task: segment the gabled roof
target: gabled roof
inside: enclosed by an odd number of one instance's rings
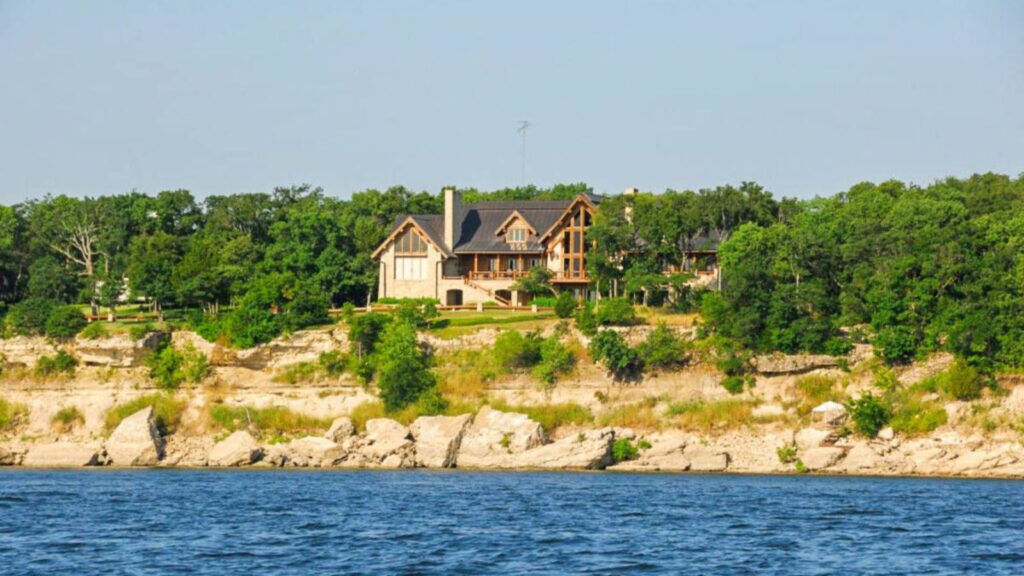
[[[372,255],[375,259],[385,248],[407,225],[411,225],[418,229],[434,247],[447,257],[453,257],[454,255],[443,242],[443,215],[398,215],[392,225],[391,232]]]
[[[374,254],[374,258],[392,240],[396,232],[408,219],[412,219],[416,224],[441,251],[448,258],[460,253],[490,252],[537,253],[544,251],[543,234],[553,228],[570,207],[583,200],[595,207],[600,201],[601,197],[584,193],[570,200],[543,201],[539,200],[481,202],[464,205],[460,236],[452,250],[444,244],[444,228],[443,215],[400,215],[394,222],[391,235]],[[535,231],[525,243],[508,244],[499,231],[518,215]]]

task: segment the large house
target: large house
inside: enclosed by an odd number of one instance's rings
[[[402,215],[397,218],[388,237],[372,255],[380,262],[378,298],[434,298],[444,305],[467,305],[491,301],[506,305],[523,305],[529,296],[512,289],[517,279],[533,268],[544,266],[552,272],[552,284],[557,291],[570,290],[580,296],[586,296],[589,281],[585,265],[588,246],[584,239],[584,231],[591,223],[601,197],[583,194],[567,201],[503,201],[463,204],[458,190],[446,189],[444,193],[444,213],[439,215]]]

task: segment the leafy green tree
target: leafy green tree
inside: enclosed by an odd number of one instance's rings
[[[56,306],[49,314],[46,321],[45,332],[47,336],[59,339],[67,339],[72,338],[86,326],[87,322],[82,312],[77,306],[72,305]]]
[[[127,272],[133,292],[139,292],[149,299],[158,315],[159,319],[163,320],[163,304],[174,300],[176,293],[173,277],[174,270],[180,259],[182,248],[181,239],[164,232],[157,232],[152,235],[137,237],[131,243],[130,261]]]
[[[602,330],[593,337],[589,346],[589,351],[592,358],[606,366],[616,379],[623,379],[635,376],[642,370],[642,362],[636,351],[629,346],[618,332],[611,330]]]
[[[421,349],[417,340],[415,328],[405,322],[394,321],[385,328],[376,352],[377,383],[382,401],[387,411],[392,412],[399,410],[415,402],[421,395],[434,387],[435,378],[429,367],[429,360],[425,352]]]

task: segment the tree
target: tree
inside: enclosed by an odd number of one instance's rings
[[[524,292],[535,295],[548,293],[554,295],[556,293],[551,283],[554,273],[546,267],[542,266],[538,266],[530,269],[527,273],[516,280],[510,288],[515,291]]]
[[[404,322],[394,321],[384,329],[376,354],[377,381],[381,399],[387,411],[392,412],[399,410],[413,403],[425,392],[435,386],[435,378],[429,367],[429,363],[426,353],[420,348],[414,327]]]
[[[589,351],[594,360],[603,363],[617,380],[634,376],[642,370],[642,363],[635,349],[630,348],[620,334],[613,330],[602,330],[591,340]]]
[[[174,300],[176,291],[172,276],[181,256],[181,240],[164,232],[158,232],[149,236],[138,237],[133,240],[131,246],[130,262],[127,272],[133,292],[140,292],[149,299],[160,320],[163,321],[163,303]]]

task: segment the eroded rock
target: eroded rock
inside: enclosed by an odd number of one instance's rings
[[[718,472],[726,470],[729,464],[729,454],[709,447],[699,446],[689,446],[684,451],[684,456],[689,464],[688,469],[693,472]]]
[[[33,467],[71,467],[92,466],[100,464],[102,447],[97,444],[89,444],[70,442],[57,442],[35,445],[28,450],[24,457],[22,465]]]
[[[543,444],[545,437],[542,426],[523,414],[502,412],[486,406],[477,413],[472,425],[464,435],[458,454],[457,460],[460,467],[497,468],[515,466],[510,461],[512,456]]]
[[[823,368],[832,368],[838,366],[838,361],[836,357],[825,355],[811,355],[807,354],[801,355],[772,354],[753,357],[751,362],[757,372],[764,374],[797,374]]]
[[[427,416],[418,418],[412,423],[410,430],[415,441],[415,458],[418,466],[436,468],[446,468],[456,466],[458,451],[465,433],[471,424],[472,414],[464,414],[457,416]]]
[[[253,437],[247,431],[237,431],[213,446],[208,455],[208,466],[231,467],[249,465],[259,460],[262,455],[262,449]]]
[[[845,453],[844,449],[837,447],[819,447],[806,450],[801,456],[801,460],[807,469],[811,471],[823,470],[834,465],[842,459]]]
[[[333,442],[338,443],[342,442],[355,434],[355,428],[350,418],[346,417],[339,417],[334,420],[325,434],[325,438]]]
[[[556,469],[602,469],[612,463],[612,446],[615,439],[615,432],[610,428],[590,431],[567,437],[552,443],[530,449],[512,456],[514,467]]]
[[[106,452],[112,464],[119,466],[152,466],[157,464],[164,454],[164,442],[160,435],[152,406],[148,406],[126,418],[120,423],[105,443]]]
[[[295,439],[285,444],[276,444],[267,448],[263,461],[274,466],[317,467],[324,467],[331,466],[342,460],[347,453],[342,446],[328,439],[320,437],[309,436]]]

